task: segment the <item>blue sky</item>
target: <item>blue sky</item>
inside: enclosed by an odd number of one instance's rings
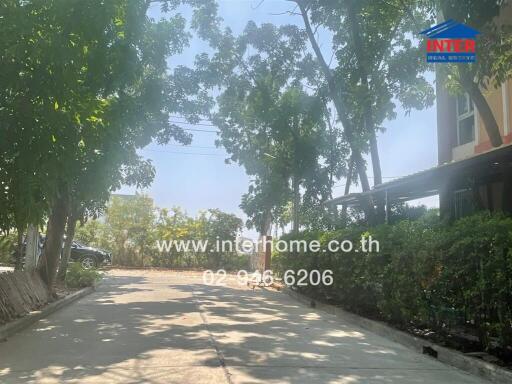
[[[211,208],[218,208],[224,211],[234,213],[246,219],[239,207],[241,195],[247,191],[249,180],[242,167],[232,164],[227,166],[223,160],[227,157],[223,148],[215,148],[214,141],[217,134],[206,132],[192,132],[194,136],[191,146],[184,147],[173,144],[165,146],[151,145],[141,152],[146,157],[152,160],[156,170],[156,177],[151,187],[144,191],[153,198],[158,207],[181,206],[192,216],[200,210]],[[407,175],[437,165],[436,111],[434,107],[421,111],[412,111],[407,117],[402,109],[397,109],[398,115],[395,120],[385,122],[386,131],[379,134],[378,140],[381,159],[382,171],[385,181],[395,177]],[[294,23],[302,27],[302,19],[298,16],[276,15],[293,8],[290,2],[283,0],[266,0],[258,6],[261,0],[220,0],[219,5],[219,14],[224,20],[224,24],[228,26],[236,33],[241,32],[249,20],[253,20],[258,24],[265,22],[280,24]],[[192,65],[195,54],[205,51],[206,45],[195,38],[188,49],[180,57],[171,59],[170,65],[182,64]],[[203,122],[204,126],[191,126],[183,123],[182,126],[195,129],[216,130],[207,122]],[[343,193],[344,180],[340,180],[334,190],[335,196]],[[325,51],[329,49],[329,38],[320,36],[319,41]],[[425,201],[430,207],[437,204],[437,199],[429,199]],[[121,193],[134,193],[133,189],[123,188]],[[152,14],[158,18],[158,9],[154,8]],[[254,231],[247,231],[247,235],[254,235]]]

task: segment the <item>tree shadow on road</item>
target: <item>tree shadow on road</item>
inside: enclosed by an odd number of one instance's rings
[[[175,274],[155,280],[144,276],[110,276],[96,293],[38,323],[33,327],[0,344],[0,383],[49,382],[148,383],[177,383],[222,382],[226,380],[247,383],[311,383],[315,382],[366,383],[435,383],[425,379],[425,375],[420,373],[406,377],[396,369],[397,365],[414,370],[437,370],[439,366],[398,346],[376,336],[369,336],[356,327],[340,323],[332,317],[320,314],[297,303],[283,294],[256,289],[252,290],[232,285],[222,287],[199,285],[200,278],[182,278]],[[205,375],[219,375],[210,381]]]

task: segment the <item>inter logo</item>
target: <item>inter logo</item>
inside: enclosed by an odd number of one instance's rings
[[[428,38],[426,46],[427,56],[427,62],[437,62],[445,63],[449,62],[470,63],[476,61],[476,37],[480,32],[468,26],[451,19],[425,30],[419,33]]]

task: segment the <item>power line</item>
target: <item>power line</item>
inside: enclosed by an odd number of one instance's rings
[[[220,156],[225,157],[227,156],[223,154],[213,153],[203,153],[189,152],[173,151],[157,150],[147,149],[143,149],[140,151],[155,152],[159,153],[176,154],[190,155],[207,156]]]
[[[214,133],[218,133],[221,131],[215,130],[209,130],[199,129],[189,128],[179,127],[182,129],[186,131],[201,132]]]
[[[170,120],[171,123],[178,124],[185,124],[195,126],[202,126],[213,127],[217,127],[217,126],[213,124],[199,123],[191,123],[184,121],[176,121]]]
[[[182,119],[186,120],[187,118],[187,117],[180,115],[169,115],[169,117],[174,118]],[[204,121],[211,122],[211,120],[207,119],[199,119],[200,121]]]
[[[178,119],[187,120],[187,117],[180,115],[169,115],[169,117]],[[207,122],[211,124],[213,126],[215,126],[210,119],[206,119],[200,118],[202,119],[198,119],[203,122]],[[192,124],[196,124],[194,123],[189,123]]]
[[[187,155],[210,156],[220,156],[225,157],[228,155],[216,153],[200,153],[192,152],[170,151],[163,150],[145,149],[141,149],[141,151],[161,153],[176,154]],[[173,145],[178,147],[201,148],[210,148],[212,149],[217,147],[199,146],[191,146]],[[399,178],[404,176],[382,176],[383,179],[394,179]],[[347,184],[336,184],[331,188],[338,188],[343,187]],[[374,177],[368,176],[369,179],[373,179]],[[169,144],[172,145],[174,144]]]
[[[165,144],[168,146],[173,146],[183,148],[193,148],[210,149],[218,149],[218,147],[212,146],[200,146],[192,145],[174,144]]]
[[[215,133],[221,132],[218,130],[209,130],[193,128],[186,128],[182,126],[178,126],[182,129],[186,131],[200,132]],[[176,121],[171,121],[173,120],[169,121],[174,124],[185,124],[193,126],[207,126],[216,127],[216,126],[212,124],[208,124],[196,123],[195,124],[191,123]]]

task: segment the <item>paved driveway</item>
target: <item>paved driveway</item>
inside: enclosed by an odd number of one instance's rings
[[[283,294],[240,287],[231,281],[227,287],[204,286],[199,274],[137,271],[113,271],[95,293],[52,315],[0,345],[0,383],[132,383],[241,384],[258,383],[429,384],[474,384],[482,381],[350,324],[341,322],[333,317],[305,307]]]

